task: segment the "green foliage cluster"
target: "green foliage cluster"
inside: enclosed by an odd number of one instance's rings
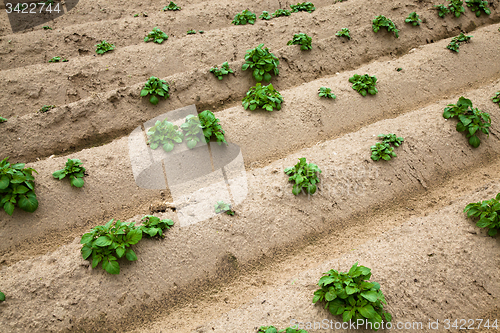
[[[450,104],[444,109],[443,116],[446,120],[455,117],[459,118],[455,129],[460,132],[466,132],[466,137],[469,138],[469,144],[475,148],[479,146],[481,142],[477,135],[480,131],[489,136],[489,128],[491,125],[491,119],[489,114],[472,107],[473,106],[472,101],[461,96],[456,104]]]
[[[449,7],[448,7],[451,13],[453,13],[457,18],[461,16],[461,14],[463,14],[465,13],[465,9],[463,6],[463,0],[449,0],[450,2]]]
[[[287,9],[278,9],[271,15],[274,17],[286,16],[290,16],[291,15],[291,11]]]
[[[290,327],[278,331],[275,326],[261,326],[257,332],[258,333],[309,333],[305,330],[299,329],[294,329]]]
[[[309,2],[305,2],[301,3],[297,3],[297,5],[290,5],[292,13],[293,13],[300,11],[306,11],[309,13],[313,13],[311,12],[315,10],[313,3]]]
[[[163,8],[163,11],[169,10],[170,11],[176,11],[181,10],[181,7],[177,6],[173,1],[170,1],[169,5],[168,5]]]
[[[187,35],[194,34],[196,34],[196,30],[188,30],[187,33]]]
[[[378,15],[373,21],[372,24],[372,28],[375,33],[379,31],[381,27],[386,27],[389,33],[390,32],[394,32],[395,37],[398,38],[399,36],[399,31],[391,20],[382,15]]]
[[[183,132],[184,137],[188,148],[191,149],[195,148],[198,142],[200,142],[203,131],[199,118],[193,114],[187,116],[184,122],[180,127]]]
[[[205,110],[198,115],[203,131],[207,144],[210,140],[210,139],[214,134],[219,145],[223,143],[228,143],[225,139],[225,133],[220,124],[219,123],[219,119],[215,117],[215,116],[210,110]]]
[[[111,51],[115,49],[115,45],[107,42],[104,39],[102,42],[96,45],[96,53],[101,55],[107,52]]]
[[[305,158],[299,158],[299,162],[293,167],[289,167],[284,170],[285,174],[289,175],[289,181],[296,182],[293,186],[292,193],[297,196],[304,188],[306,192],[311,195],[315,193],[317,189],[316,183],[317,185],[320,181],[318,176],[321,171],[317,165],[312,163],[307,163]]]
[[[360,265],[356,262],[347,273],[334,270],[330,270],[321,277],[318,283],[320,289],[314,292],[313,303],[322,302],[326,302],[325,308],[327,308],[332,315],[341,315],[344,322],[361,320],[365,320],[371,323],[376,327],[376,323],[380,324],[382,321],[382,315],[387,322],[392,321],[392,316],[383,309],[383,304],[387,304],[384,296],[380,288],[380,284],[376,282],[368,282],[371,276],[371,269]]]
[[[471,203],[466,206],[464,210],[469,218],[473,217],[480,218],[476,224],[479,228],[489,228],[488,235],[492,237],[496,235],[500,229],[500,193],[498,193],[496,197],[492,199],[479,202],[475,203]]]
[[[56,105],[45,105],[41,108],[40,108],[38,112],[40,113],[44,113],[54,108],[56,108]]]
[[[469,7],[472,12],[476,12],[475,13],[478,18],[481,14],[481,10],[482,11],[487,15],[491,15],[491,11],[488,7],[488,1],[480,0],[465,0],[467,7]]]
[[[394,134],[381,134],[377,136],[383,141],[371,146],[372,154],[371,156],[372,160],[377,161],[381,159],[389,161],[392,157],[398,157],[394,151],[394,147],[391,146],[391,144],[398,148],[405,139],[401,137],[398,137]]]
[[[288,41],[287,45],[300,45],[301,50],[308,50],[312,49],[311,43],[313,38],[304,33],[300,33],[298,34],[294,34],[294,36],[292,40]]]
[[[268,20],[272,19],[271,13],[270,15],[267,11],[263,11],[263,13],[258,17],[263,20]]]
[[[353,77],[349,78],[349,82],[353,84],[352,88],[357,91],[363,96],[366,96],[367,94],[374,95],[378,93],[378,91],[376,87],[377,78],[374,76],[370,76],[367,74],[362,75],[356,74]]]
[[[86,171],[82,164],[81,160],[77,159],[69,159],[66,163],[65,168],[57,171],[52,174],[54,178],[58,178],[60,180],[68,176],[70,180],[70,184],[75,187],[79,188],[83,187],[84,183],[83,177],[84,177]]]
[[[499,91],[494,94],[496,95],[492,97],[491,100],[495,103],[499,104],[499,108],[500,106],[500,91]]]
[[[220,213],[224,213],[224,212],[229,215],[234,216],[235,214],[235,212],[231,209],[231,205],[226,203],[223,201],[218,201],[215,205],[215,211],[217,214]]]
[[[31,168],[26,168],[24,163],[11,164],[7,161],[9,157],[7,157],[0,162],[0,204],[9,215],[12,215],[15,207],[16,206],[27,212],[34,212],[38,207],[38,203],[34,189],[34,178],[32,174],[33,172],[38,173],[37,171]]]
[[[441,5],[434,5],[434,6],[438,11],[438,15],[442,18],[444,18],[450,11],[447,6],[448,5],[439,4]]]
[[[261,108],[267,110],[267,111],[280,110],[283,99],[282,95],[276,90],[274,88],[272,84],[266,86],[262,86],[261,83],[257,83],[256,86],[250,88],[246,95],[241,102],[246,111],[248,108],[253,111],[257,108]]]
[[[256,14],[252,12],[250,12],[247,8],[240,13],[236,14],[236,15],[234,19],[231,23],[238,25],[254,24],[256,19]]]
[[[0,116],[0,123],[6,122],[7,120],[7,119]]]
[[[350,30],[347,28],[343,28],[335,34],[337,35],[335,36],[342,37],[346,37],[350,40],[351,39],[350,34]]]
[[[43,26],[42,28],[45,30],[54,30],[49,26]]]
[[[458,53],[460,45],[464,42],[468,42],[473,36],[468,35],[464,35],[464,33],[461,33],[460,35],[453,38],[452,39],[450,43],[447,47],[449,49]]]
[[[150,128],[147,134],[149,137],[148,143],[151,149],[155,150],[161,145],[165,152],[169,152],[173,150],[175,143],[182,143],[183,139],[183,133],[180,131],[178,126],[173,124],[166,119],[162,121],[157,120],[154,126]]]
[[[336,99],[336,94],[335,96],[332,92],[331,94],[331,88],[324,87],[320,87],[319,90],[319,97],[323,97],[332,99]]]
[[[0,302],[6,301],[5,300],[5,294],[0,291]]]
[[[168,39],[170,37],[156,26],[144,39],[145,43],[146,42],[154,41],[152,42],[157,43],[161,44],[163,41]]]
[[[406,23],[410,23],[414,26],[419,26],[422,21],[420,20],[419,15],[415,12],[411,12],[405,20]]]
[[[166,99],[170,97],[169,93],[169,86],[165,81],[153,76],[145,83],[145,87],[141,91],[140,96],[143,97],[150,95],[149,101],[154,105],[158,104],[159,100],[158,96],[164,97]]]
[[[212,67],[210,70],[210,72],[214,74],[219,80],[222,80],[224,75],[228,75],[230,73],[234,73],[234,71],[233,70],[229,68],[229,66],[228,62],[224,62],[221,66],[220,70],[218,67]]]
[[[249,69],[253,71],[252,73],[257,82],[261,82],[263,80],[270,83],[271,77],[271,73],[275,75],[279,75],[279,68],[278,70],[279,60],[274,54],[270,53],[268,48],[263,48],[264,44],[259,44],[256,48],[252,49],[246,51],[245,58],[245,62],[242,66],[242,70],[246,70]]]
[[[67,59],[63,59],[63,58],[59,56],[56,56],[54,57],[47,62],[51,63],[55,63],[60,61],[63,62],[68,62],[68,60]]]
[[[152,216],[146,216],[144,225],[140,226],[135,226],[135,222],[126,223],[119,220],[115,222],[112,218],[105,226],[97,226],[82,236],[80,243],[83,244],[81,251],[82,256],[84,260],[92,258],[92,268],[95,268],[101,262],[104,270],[111,274],[120,274],[120,268],[118,259],[124,257],[130,261],[136,261],[137,257],[135,253],[129,246],[136,244],[141,240],[144,232],[151,237],[155,235],[162,237],[164,229],[169,229],[173,224],[173,220],[159,220],[159,218]]]

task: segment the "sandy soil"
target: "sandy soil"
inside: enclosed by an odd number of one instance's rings
[[[338,319],[311,304],[311,294],[322,272],[332,268],[347,270],[356,260],[373,269],[373,279],[381,283],[396,322],[472,318],[498,318],[500,246],[497,238],[489,238],[461,213],[467,203],[492,197],[500,191],[500,155],[499,108],[489,100],[500,87],[500,3],[491,1],[492,15],[477,18],[468,8],[462,18],[439,18],[432,6],[436,1],[317,1],[315,13],[299,13],[250,26],[231,26],[233,15],[250,5],[242,1],[182,1],[180,12],[159,12],[166,2],[81,1],[74,10],[48,24],[55,30],[36,28],[13,35],[2,9],[0,28],[0,105],[8,122],[0,124],[0,159],[10,155],[13,162],[27,162],[39,172],[35,183],[41,207],[32,215],[16,209],[12,217],[0,211],[0,288],[8,297],[0,306],[1,332],[252,332],[260,325],[288,326],[290,320]],[[134,128],[165,112],[193,104],[201,111],[208,108],[216,112],[230,142],[242,147],[248,184],[248,197],[235,207],[236,217],[218,215],[194,226],[180,227],[177,213],[163,206],[172,199],[169,190],[148,190],[137,187],[132,172],[127,137]],[[84,232],[113,218],[136,220],[149,213],[174,219],[177,223],[164,240],[146,240],[134,247],[140,261],[123,264],[120,276],[111,276],[101,269],[91,270],[81,258],[79,240]],[[239,71],[246,50],[264,42],[280,59],[280,75],[271,81],[285,97],[283,110],[271,113],[245,111],[239,103],[253,81],[249,73]],[[455,121],[443,120],[442,109],[463,95],[472,100],[475,106],[491,114],[493,127],[478,149],[471,149],[462,133],[455,131]],[[321,187],[314,197],[294,196],[283,170],[302,156],[322,167]],[[398,157],[389,162],[374,163],[368,156],[378,134],[389,132],[405,137],[405,143],[396,150]],[[82,190],[54,180],[50,173],[63,167],[67,158],[81,158],[89,174]],[[145,80],[152,75],[165,78],[172,88],[171,98],[154,107],[138,95]],[[379,79],[377,95],[364,98],[351,89],[347,79],[355,73],[375,75]],[[384,31],[373,34],[370,21],[381,13],[392,19],[401,30],[399,39]],[[313,50],[306,52],[285,44],[299,30],[313,36]],[[249,9],[258,13],[287,7],[292,1],[268,1],[253,2]],[[463,31],[475,36],[455,54],[446,49],[449,39]],[[171,36],[163,45],[142,42],[142,38],[156,25]],[[236,73],[220,82],[207,70],[227,60]],[[93,45],[103,39],[116,43],[116,51],[95,57]],[[319,99],[316,92],[320,86],[329,86],[338,97],[335,101]],[[416,10],[424,20],[420,28],[404,24],[405,16]],[[336,37],[334,32],[348,25],[353,39],[349,41]],[[55,54],[71,59],[68,63],[46,64]],[[45,114],[34,113],[45,103],[58,106]],[[205,30],[205,34],[185,35],[188,29]],[[148,12],[148,17],[132,17],[139,12]]]

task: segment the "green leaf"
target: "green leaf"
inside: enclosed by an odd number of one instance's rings
[[[360,292],[362,293],[360,295],[366,299],[371,302],[376,302],[378,299],[378,292],[374,291],[368,291],[364,292]]]
[[[126,254],[125,252],[126,258],[130,261],[136,261],[138,259],[134,251],[130,249],[127,249]]]
[[[474,147],[475,148],[477,148],[480,144],[481,141],[480,140],[476,135],[474,135],[470,137],[469,140],[470,145]]]
[[[6,175],[2,175],[4,176],[0,177],[0,190],[6,189],[9,185],[10,181],[9,182],[9,177],[6,176]]]
[[[33,212],[37,209],[39,204],[33,192],[29,192],[25,194],[20,196],[18,202],[18,206],[23,210],[29,212]]]
[[[92,233],[87,233],[83,235],[80,242],[81,244],[85,244],[88,243],[93,240],[94,236]]]
[[[103,259],[103,267],[107,272],[111,274],[115,274],[115,275],[120,273],[120,268],[118,262],[115,260],[111,260],[109,259],[111,258],[107,257]]]
[[[138,229],[136,229],[129,232],[126,237],[128,243],[132,245],[138,243],[142,238],[142,232]]]
[[[84,180],[82,178],[78,178],[73,176],[70,176],[70,181],[71,185],[76,187],[79,188],[83,187],[84,183]]]
[[[10,202],[6,202],[3,207],[7,214],[12,216],[15,206],[9,201]]]
[[[116,253],[119,259],[120,258],[125,254],[125,248],[123,247],[119,247],[117,248],[116,249]]]
[[[352,319],[352,315],[351,311],[344,311],[343,314],[343,322],[347,322],[351,320]]]
[[[82,256],[85,261],[92,253],[92,248],[88,246],[83,246],[81,250]]]
[[[97,238],[93,244],[96,246],[104,247],[112,244],[112,240],[107,236],[101,236]]]
[[[367,306],[361,307],[358,308],[359,313],[364,317],[369,319],[374,318],[375,318],[377,314],[374,309],[369,303]]]
[[[4,293],[0,292],[0,302],[6,301],[5,300],[6,298]]]

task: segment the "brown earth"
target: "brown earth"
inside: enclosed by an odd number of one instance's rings
[[[291,317],[303,321],[327,318],[339,320],[311,303],[311,295],[322,272],[332,268],[347,270],[356,260],[373,269],[373,279],[381,283],[396,322],[472,318],[498,318],[500,246],[497,239],[488,237],[461,213],[467,203],[487,199],[500,192],[499,108],[489,100],[500,87],[500,14],[498,1],[489,2],[493,14],[477,18],[468,8],[462,18],[439,18],[432,6],[436,1],[317,1],[314,13],[299,13],[242,27],[229,24],[236,13],[249,6],[243,1],[183,1],[179,12],[159,12],[167,3],[156,1],[146,3],[81,0],[74,10],[48,24],[55,30],[33,29],[12,35],[3,11],[0,26],[0,105],[8,122],[0,124],[0,159],[11,155],[11,162],[27,162],[38,171],[36,183],[40,207],[33,215],[16,209],[12,217],[0,211],[0,288],[8,297],[0,306],[1,332],[133,332],[252,332],[260,325],[288,326]],[[236,206],[236,217],[221,215],[181,229],[176,212],[154,209],[172,200],[168,190],[145,190],[136,185],[130,163],[127,137],[134,128],[161,114],[191,104],[216,111],[229,141],[241,147],[247,172],[248,194],[244,202]],[[122,264],[120,276],[111,276],[100,269],[88,270],[88,262],[81,259],[79,240],[82,233],[113,218],[135,221],[150,213],[177,221],[164,240],[146,240],[135,246],[139,261]],[[249,73],[239,71],[246,50],[264,42],[280,59],[280,75],[271,80],[286,100],[281,112],[245,111],[239,102],[254,81]],[[455,121],[442,119],[442,109],[463,95],[492,117],[491,133],[476,150],[469,146],[464,135],[455,131]],[[294,196],[283,170],[304,156],[323,170],[320,189],[313,197]],[[390,132],[405,137],[405,143],[395,150],[399,156],[388,162],[373,162],[368,156],[377,134]],[[71,188],[66,181],[55,181],[50,173],[63,167],[67,158],[81,158],[88,172],[83,189]],[[152,75],[165,78],[171,86],[171,98],[154,107],[138,95],[144,83]],[[379,79],[377,96],[360,97],[346,80],[355,73],[375,75]],[[373,34],[370,21],[380,13],[392,19],[401,30],[399,39],[384,31]],[[298,31],[313,36],[313,50],[305,52],[285,43]],[[455,54],[446,49],[449,39],[462,31],[475,36]],[[142,38],[156,25],[171,36],[163,45],[143,42]],[[256,1],[249,8],[258,14],[292,4],[287,1]],[[219,82],[208,69],[227,60],[236,73]],[[104,39],[116,44],[116,51],[95,57],[93,45]],[[335,101],[319,99],[316,92],[320,86],[329,86],[338,97]],[[424,19],[420,28],[404,24],[404,18],[414,10]],[[353,39],[349,41],[334,36],[336,31],[349,26]],[[55,54],[71,59],[68,63],[45,64]],[[55,104],[59,107],[44,114],[34,113],[44,104]],[[204,34],[185,36],[188,29],[205,30]],[[132,17],[137,12],[148,12],[148,17]]]

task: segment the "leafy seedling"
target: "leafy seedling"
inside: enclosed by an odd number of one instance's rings
[[[175,143],[180,144],[183,140],[183,133],[180,131],[178,126],[173,124],[166,119],[162,121],[157,120],[155,124],[147,133],[149,137],[148,143],[151,149],[155,150],[161,145],[165,152],[169,152],[173,150]]]
[[[456,104],[450,104],[444,109],[443,116],[446,119],[457,117],[458,121],[455,129],[460,132],[466,132],[466,136],[469,140],[469,144],[475,148],[479,146],[481,142],[476,133],[482,132],[489,137],[489,128],[491,125],[491,119],[489,114],[472,107],[472,101],[461,96]]]
[[[141,231],[143,235],[147,235],[149,237],[153,237],[157,235],[162,238],[165,237],[163,231],[171,228],[175,223],[170,219],[166,219],[160,220],[160,218],[150,215],[146,215],[141,219],[142,225],[138,227]]]
[[[229,66],[228,62],[224,62],[221,67],[220,69],[217,67],[212,67],[210,70],[210,72],[214,74],[219,80],[222,80],[224,75],[228,75],[230,73],[234,73],[234,71],[233,70],[229,68]]]
[[[63,62],[68,62],[68,60],[66,59],[62,59],[62,57],[58,56],[56,56],[54,57],[47,62],[51,63],[55,63],[60,61]]]
[[[165,6],[163,9],[163,11],[169,10],[170,11],[176,11],[181,10],[181,7],[177,6],[174,2],[170,1],[169,5]]]
[[[376,87],[377,78],[374,76],[370,76],[367,74],[361,75],[355,74],[353,77],[349,78],[349,82],[353,84],[352,88],[357,91],[363,96],[366,96],[367,94],[374,95],[378,93],[378,91]]]
[[[231,205],[226,203],[223,201],[218,201],[215,205],[215,211],[217,214],[226,212],[225,213],[234,217],[235,213],[232,209],[231,211]]]
[[[0,302],[6,301],[5,300],[6,298],[4,293],[0,291]]]
[[[332,92],[331,94],[331,88],[324,87],[320,87],[319,90],[319,97],[323,97],[332,99],[336,99],[336,94],[335,96]]]
[[[50,27],[48,26],[46,26],[41,27],[45,30],[54,30]]]
[[[394,32],[395,37],[398,38],[399,36],[399,31],[391,20],[382,15],[378,15],[373,21],[372,28],[375,33],[379,31],[381,27],[386,27],[389,33],[390,32]]]
[[[246,111],[248,108],[253,111],[257,108],[261,108],[268,111],[280,110],[283,99],[282,95],[276,90],[274,88],[272,84],[266,86],[262,86],[261,83],[257,83],[256,86],[250,88],[245,97],[242,99],[242,104]]]
[[[69,159],[66,163],[65,168],[57,171],[52,174],[54,178],[56,178],[60,180],[68,176],[70,180],[70,184],[75,187],[79,188],[83,187],[84,183],[83,177],[84,177],[86,171],[82,164],[81,160],[77,159]]]
[[[297,3],[297,5],[290,5],[292,13],[298,12],[301,11],[306,11],[309,13],[313,13],[311,12],[315,10],[313,3],[309,2],[305,2],[301,3]]]
[[[202,34],[205,32],[202,30],[198,30],[199,33]]]
[[[272,17],[267,11],[263,11],[263,13],[258,17],[263,20],[268,20],[272,19]]]
[[[400,67],[395,69],[397,70],[396,71],[400,72],[401,71],[404,69]]]
[[[203,128],[198,117],[194,115],[187,115],[185,121],[180,127],[183,132],[184,137],[188,148],[191,149],[195,148],[198,142],[200,142],[203,135]]]
[[[153,76],[146,82],[144,89],[141,90],[140,96],[143,97],[150,95],[149,101],[154,105],[158,105],[159,99],[157,96],[165,97],[163,98],[166,99],[170,97],[169,93],[169,86],[165,81]]]
[[[438,11],[438,15],[442,18],[444,18],[450,11],[446,5],[440,4],[442,5],[434,5],[434,9],[435,7]]]
[[[309,35],[302,33],[298,33],[300,34],[294,34],[294,36],[292,40],[288,41],[287,45],[300,45],[300,49],[303,50],[308,50],[312,49],[311,43],[312,41],[312,37],[308,36]]]
[[[350,40],[351,39],[350,34],[350,30],[347,28],[343,28],[335,34],[337,35],[335,36],[342,37],[346,37]]]
[[[54,105],[45,105],[37,112],[42,113],[44,113],[54,108],[56,108],[56,106]]]
[[[410,23],[414,26],[420,26],[421,21],[418,14],[415,12],[411,12],[405,20],[406,23]]]
[[[251,69],[253,77],[255,78],[257,82],[261,82],[263,80],[270,83],[271,77],[271,73],[275,75],[279,75],[279,68],[278,70],[279,60],[274,54],[270,53],[268,48],[263,48],[264,44],[260,44],[260,45],[253,49],[247,50],[245,57],[245,62],[242,66],[242,70]]]
[[[32,174],[33,172],[38,173],[37,171],[31,168],[26,168],[24,163],[11,164],[7,161],[9,157],[7,157],[0,162],[0,204],[9,215],[12,215],[15,207],[16,206],[27,212],[34,212],[38,207],[38,203],[34,189],[34,178]]]
[[[194,34],[196,34],[196,30],[188,30],[187,33],[187,35]]]
[[[499,91],[494,94],[496,95],[492,97],[491,100],[495,103],[499,104],[499,108],[500,106],[500,91]]]
[[[107,52],[111,51],[115,49],[115,45],[107,42],[104,39],[102,42],[96,45],[96,53],[101,55]]]
[[[291,15],[291,11],[287,9],[278,9],[271,15],[274,17],[286,16],[290,16]]]
[[[0,116],[0,123],[7,122],[7,119]]]
[[[379,142],[375,144],[377,145],[371,146],[372,155],[371,153],[371,159],[375,161],[382,159],[387,161],[392,159],[390,158],[398,156],[395,154],[394,149],[390,144],[386,143],[381,143]]]
[[[368,282],[371,276],[371,271],[368,267],[360,266],[356,262],[347,273],[343,272],[339,272],[333,269],[325,273],[320,279],[318,283],[320,289],[314,292],[313,303],[321,302],[325,302],[325,309],[327,308],[332,315],[342,315],[342,320],[345,322],[361,320],[371,322],[375,328],[377,323],[382,324],[382,315],[386,322],[392,321],[392,316],[383,309],[383,304],[387,304],[384,296],[380,288],[380,284],[376,282]]]
[[[255,14],[247,9],[246,9],[236,15],[234,19],[231,23],[238,25],[254,24],[256,19],[256,14]]]
[[[133,17],[139,17],[140,14],[134,14]]]
[[[207,143],[209,143],[212,135],[215,135],[217,141],[220,146],[223,142],[224,143],[228,144],[224,137],[225,133],[220,124],[219,123],[219,119],[215,117],[215,116],[210,110],[205,110],[198,115],[203,131],[204,136]]]
[[[491,11],[488,7],[488,1],[480,0],[465,0],[467,7],[469,7],[472,12],[476,12],[475,13],[478,18],[481,14],[481,10],[482,11],[487,15],[491,15]]]
[[[294,329],[290,327],[278,331],[275,326],[261,326],[257,332],[258,333],[308,333],[308,332],[302,329]]]
[[[463,14],[465,13],[465,9],[463,6],[463,0],[449,0],[450,2],[449,6],[448,7],[451,13],[453,13],[457,18],[461,16],[461,14]]]
[[[488,235],[492,237],[496,235],[500,229],[500,193],[498,193],[496,197],[492,199],[479,202],[475,203],[471,203],[466,206],[464,210],[467,214],[468,218],[474,217],[479,219],[476,225],[481,228],[489,228]]]
[[[450,43],[447,47],[449,49],[458,53],[459,51],[459,47],[460,47],[462,43],[467,42],[474,36],[466,35],[463,34],[465,33],[461,33],[460,35],[453,38],[452,39]]]
[[[395,147],[399,147],[404,141],[404,138],[402,137],[397,137],[396,134],[379,134],[378,137],[382,139],[383,143],[386,143],[394,145]]]
[[[144,39],[145,42],[154,41],[152,42],[157,43],[161,44],[164,40],[167,40],[169,36],[158,28],[156,26]]]
[[[294,183],[292,191],[293,195],[298,195],[304,188],[306,192],[311,195],[315,193],[317,189],[316,184],[320,182],[318,175],[321,171],[317,165],[312,163],[307,163],[305,158],[299,158],[299,162],[293,167],[289,167],[284,170],[285,174],[289,175],[289,181],[293,181]]]

